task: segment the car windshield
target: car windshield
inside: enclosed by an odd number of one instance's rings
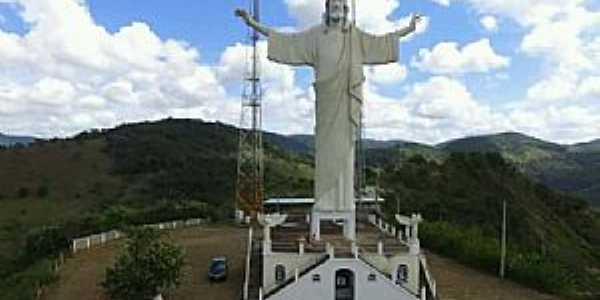
[[[211,266],[210,269],[211,273],[219,273],[224,272],[225,268],[225,262],[223,261],[213,261]]]

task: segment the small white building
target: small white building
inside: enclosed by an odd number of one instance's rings
[[[278,300],[345,300],[372,299],[382,300],[391,299],[398,300],[437,299],[435,282],[429,273],[424,256],[421,252],[418,236],[418,225],[422,220],[420,215],[404,216],[396,216],[395,224],[387,224],[374,209],[358,209],[356,213],[354,240],[348,239],[344,227],[344,219],[334,219],[320,220],[318,237],[310,233],[313,223],[311,209],[314,199],[269,199],[264,203],[267,209],[273,205],[285,206],[286,214],[275,213],[259,216],[259,223],[263,226],[251,241],[247,271],[244,299],[257,300],[269,299]],[[364,202],[376,205],[379,200],[369,199]]]

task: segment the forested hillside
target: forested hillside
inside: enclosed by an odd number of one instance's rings
[[[0,151],[0,274],[5,279],[0,285],[20,290],[38,276],[40,259],[60,248],[61,242],[42,249],[51,249],[41,253],[31,243],[49,235],[62,241],[75,236],[106,230],[125,224],[139,224],[192,216],[203,216],[219,221],[232,217],[238,140],[237,129],[228,125],[192,120],[167,120],[124,125],[110,130],[93,130],[65,140],[38,141],[29,147],[5,148]],[[368,166],[367,180],[374,185],[376,168],[382,171],[380,182],[387,200],[383,211],[391,217],[399,208],[401,212],[422,212],[427,221],[423,228],[424,245],[444,254],[492,272],[497,268],[499,227],[502,200],[507,200],[509,211],[509,274],[519,281],[547,290],[561,286],[593,288],[596,283],[582,266],[599,269],[600,217],[580,198],[557,192],[533,181],[521,171],[522,165],[507,157],[505,148],[498,154],[449,153],[447,149],[406,142],[373,143],[366,154]],[[289,137],[267,133],[265,148],[266,188],[267,196],[312,196],[313,176],[310,137]],[[535,150],[524,157],[546,157]],[[470,240],[478,243],[468,246],[461,244],[460,240]],[[478,151],[492,151],[498,148],[474,147]],[[596,155],[591,152],[579,150],[580,155]],[[548,272],[560,276],[539,276]],[[550,146],[551,151],[563,151]]]
[[[391,217],[399,209],[401,213],[421,212],[427,221],[424,227],[424,244],[441,253],[457,258],[467,264],[476,266],[495,273],[499,265],[499,239],[501,231],[503,199],[507,201],[508,213],[509,276],[543,289],[561,293],[570,290],[577,290],[582,286],[598,292],[600,282],[593,281],[593,271],[600,266],[600,218],[583,199],[555,192],[541,184],[535,183],[496,153],[454,153],[442,161],[428,160],[419,155],[397,164],[386,165],[381,181],[386,201],[384,211]]]

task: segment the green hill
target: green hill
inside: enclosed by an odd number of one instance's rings
[[[170,120],[124,125],[111,130],[86,132],[68,140],[40,141],[27,148],[0,149],[0,259],[0,276],[21,266],[15,259],[24,247],[28,236],[33,229],[43,225],[62,225],[69,237],[101,231],[116,226],[123,218],[131,222],[144,223],[181,216],[191,209],[214,219],[222,219],[233,213],[234,188],[237,156],[238,132],[236,128],[218,123],[207,123],[195,120]],[[312,194],[312,163],[309,159],[283,152],[280,148],[266,144],[265,150],[266,195],[306,196]]]
[[[596,206],[600,206],[600,140],[572,145],[564,145],[553,143],[518,133],[509,132],[499,134],[469,137],[448,141],[434,146],[404,141],[381,141],[370,139],[364,140],[365,158],[369,165],[376,166],[405,159],[415,154],[420,154],[428,158],[438,160],[443,159],[453,152],[494,152],[501,153],[504,158],[517,165],[519,169],[535,180],[557,190],[570,193],[582,197]],[[285,136],[273,135],[265,139],[285,150],[303,155],[312,155],[314,148],[314,140],[312,135],[299,135]]]
[[[536,180],[552,188],[577,195],[583,197],[595,205],[600,205],[600,151],[595,151],[598,147],[598,142],[570,145],[563,145],[552,143],[517,133],[506,133],[494,135],[471,137],[455,140],[440,144],[436,147],[446,152],[499,152],[506,159],[517,165],[520,169]]]
[[[595,290],[600,293],[600,282],[594,282],[591,272],[600,265],[600,218],[585,201],[565,194],[557,193],[531,180],[497,154],[461,153],[456,152],[441,162],[428,160],[418,155],[404,161],[399,165],[388,165],[381,180],[384,196],[387,200],[384,209],[390,219],[399,207],[401,213],[421,212],[429,225],[424,226],[424,244],[441,253],[457,258],[463,262],[496,273],[499,259],[499,238],[501,230],[502,201],[506,200],[508,204],[509,277],[546,290],[562,293],[569,289]],[[521,269],[519,263],[529,264]]]
[[[233,210],[234,187],[238,141],[238,129],[228,125],[191,120],[168,119],[163,121],[129,124],[108,130],[93,130],[65,140],[38,141],[30,146],[0,150],[0,278],[9,278],[10,286],[21,288],[31,275],[9,275],[24,269],[35,270],[32,260],[28,260],[27,240],[43,225],[58,225],[67,238],[113,228],[123,223],[139,224],[200,214],[218,220],[230,217]],[[483,237],[497,241],[499,221],[499,202],[508,198],[510,210],[509,227],[511,245],[528,252],[543,253],[572,268],[577,265],[598,266],[599,240],[598,212],[592,212],[586,203],[578,198],[558,193],[532,181],[498,156],[487,154],[450,154],[447,148],[459,146],[457,142],[440,147],[404,142],[374,143],[366,150],[368,166],[384,169],[382,182],[388,200],[385,211],[393,215],[398,203],[403,211],[423,211],[427,220],[446,223],[457,227],[458,232],[470,232],[477,227]],[[265,133],[265,171],[267,196],[312,196],[313,175],[310,136],[290,137]],[[559,147],[517,136],[510,135],[500,140],[508,146],[498,147],[493,138],[478,150],[501,149],[505,157],[511,154],[518,167],[562,155]],[[579,164],[596,158],[595,154],[586,152],[569,157],[579,158]],[[374,178],[371,167],[366,180],[373,182]]]

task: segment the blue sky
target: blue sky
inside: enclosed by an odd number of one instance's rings
[[[401,62],[391,66],[367,70],[366,96],[367,135],[383,139],[406,139],[429,143],[470,135],[517,131],[558,142],[571,143],[600,138],[600,24],[599,3],[588,0],[510,0],[358,0],[358,24],[369,32],[382,33],[405,26],[411,12],[420,12],[428,17],[417,33],[401,43]],[[92,127],[111,127],[121,123],[167,117],[194,117],[238,124],[239,98],[244,62],[246,28],[232,15],[235,8],[248,6],[248,0],[205,1],[177,0],[120,0],[0,0],[0,132],[44,136],[67,136]],[[265,105],[265,129],[286,133],[306,133],[312,130],[314,97],[310,85],[313,76],[308,69],[280,66],[264,60]],[[319,21],[322,0],[262,0],[262,22],[275,27],[302,29]]]

